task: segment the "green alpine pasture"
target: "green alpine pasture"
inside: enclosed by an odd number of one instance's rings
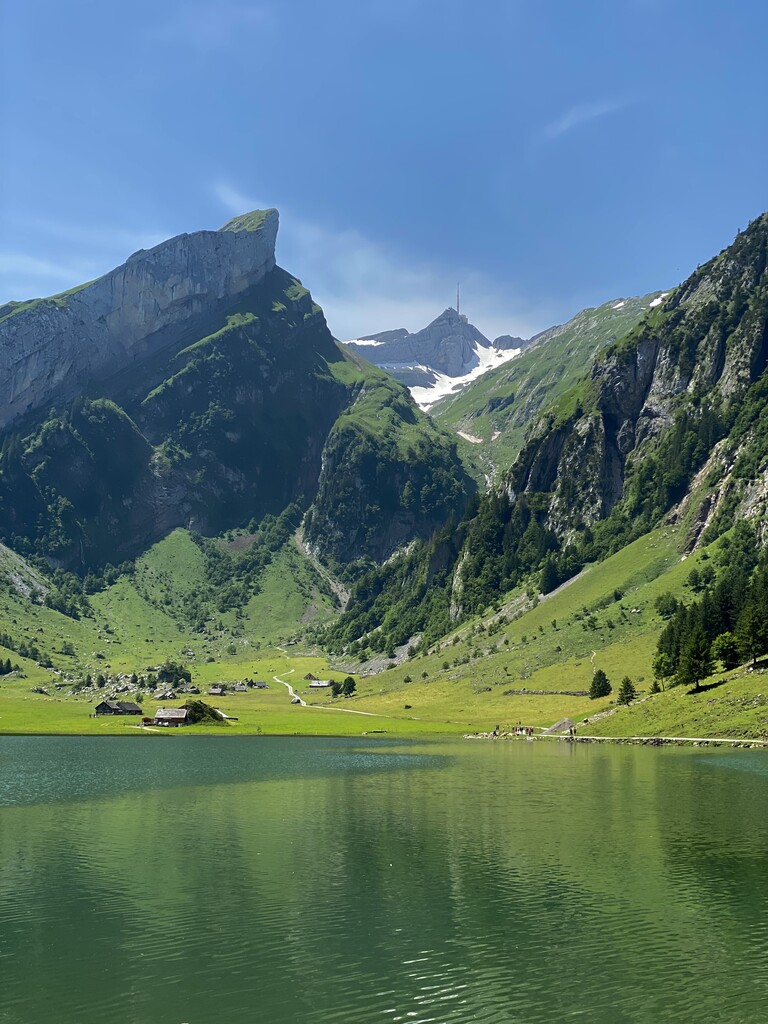
[[[94,705],[113,692],[111,680],[120,674],[146,675],[167,660],[187,665],[203,699],[237,721],[193,729],[235,734],[359,735],[378,731],[393,735],[456,734],[526,725],[541,729],[569,716],[582,734],[605,736],[704,736],[757,737],[768,735],[768,688],[760,670],[739,669],[707,679],[698,695],[681,686],[652,694],[653,662],[658,637],[665,624],[655,605],[662,593],[690,601],[689,574],[716,557],[719,541],[687,557],[679,550],[687,527],[683,524],[656,529],[542,598],[519,587],[482,615],[469,620],[422,655],[407,658],[371,675],[367,664],[332,663],[301,639],[305,625],[330,620],[336,612],[334,594],[293,537],[282,546],[261,574],[257,591],[246,604],[210,616],[201,630],[188,628],[188,597],[205,589],[206,558],[187,531],[177,529],[138,560],[132,572],[90,598],[91,614],[75,619],[24,596],[8,583],[0,593],[1,627],[25,653],[0,646],[0,660],[10,659],[15,671],[0,677],[0,733],[155,734],[130,717],[92,718]],[[309,688],[305,675],[341,681],[350,673],[356,681],[356,693],[347,699]],[[267,681],[269,689],[211,697],[205,691],[215,682],[231,683],[247,678]],[[584,695],[597,668],[606,672],[614,692],[596,701]],[[31,587],[44,581],[22,561],[7,553],[5,565]],[[180,706],[187,697],[160,702],[151,691],[141,690],[137,698],[150,717],[159,706]],[[217,542],[229,552],[245,551],[257,541],[247,534],[231,534]],[[616,705],[619,683],[626,675],[633,681],[638,697],[628,708]],[[103,689],[72,694],[74,683],[86,675],[108,679]],[[310,707],[292,706],[287,688],[278,679],[291,684]]]
[[[565,324],[544,332],[533,345],[512,361],[489,371],[454,395],[441,399],[429,412],[442,427],[476,438],[474,443],[461,436],[459,449],[466,461],[474,462],[484,472],[492,475],[509,467],[520,452],[526,430],[537,418],[540,410],[557,405],[558,401],[588,374],[594,357],[633,328],[648,311],[651,303],[661,293],[655,292],[644,296],[611,301],[598,307],[584,310]]]

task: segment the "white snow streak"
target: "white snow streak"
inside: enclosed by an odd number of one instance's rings
[[[414,386],[410,388],[411,394],[419,407],[426,410],[442,398],[459,391],[472,381],[476,379],[492,368],[502,365],[520,354],[520,349],[501,350],[493,348],[477,347],[476,352],[479,359],[479,364],[465,375],[458,377],[451,377],[426,367],[424,369],[434,374],[436,381],[431,387]]]

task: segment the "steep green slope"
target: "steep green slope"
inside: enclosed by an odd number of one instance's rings
[[[517,358],[510,363],[489,371],[455,395],[443,399],[430,409],[430,413],[441,426],[475,439],[470,448],[472,456],[479,460],[489,475],[506,470],[519,454],[526,430],[536,419],[541,409],[553,403],[587,373],[598,354],[633,328],[663,293],[654,292],[642,297],[613,300],[598,307],[583,310],[565,324],[545,331]]]
[[[379,561],[420,535],[423,539],[462,511],[475,488],[471,479],[462,469],[455,442],[420,413],[404,389],[381,371],[367,372],[367,384],[358,391],[354,404],[337,419],[327,439],[317,498],[307,515],[304,532],[307,543],[335,562],[347,562],[364,553]]]
[[[695,693],[687,685],[667,686],[666,691],[654,692],[654,661],[659,637],[668,626],[670,600],[689,604],[701,596],[696,578],[710,573],[713,580],[725,580],[733,560],[724,538],[686,558],[679,553],[686,531],[667,525],[652,532],[601,562],[591,565],[555,593],[533,599],[521,588],[506,595],[485,615],[473,617],[423,654],[412,656],[375,675],[360,678],[354,707],[391,715],[408,713],[416,718],[458,722],[470,729],[512,728],[518,723],[546,728],[566,716],[579,724],[579,733],[609,736],[710,736],[768,738],[768,698],[765,694],[765,662],[755,672],[747,665],[724,671],[715,659],[712,674]],[[614,690],[607,698],[591,699],[587,694],[595,670],[605,670]],[[616,703],[621,679],[629,675],[637,691],[637,700],[627,709]]]
[[[706,549],[686,559],[679,554],[684,532],[668,525],[648,534],[604,561],[587,566],[582,573],[550,595],[538,595],[522,586],[502,596],[486,613],[472,617],[421,653],[401,651],[406,658],[378,674],[359,680],[355,707],[392,714],[408,703],[415,716],[460,721],[469,726],[493,727],[497,722],[511,724],[521,720],[527,724],[547,726],[567,715],[578,721],[608,708],[616,696],[592,701],[585,695],[595,669],[605,669],[616,690],[623,675],[630,675],[643,696],[648,694],[653,678],[652,665],[658,638],[666,622],[656,609],[656,600],[665,592],[690,602],[692,594],[687,582],[693,569],[712,563],[712,554]],[[367,663],[350,665],[365,672]]]
[[[109,670],[135,672],[168,659],[196,664],[248,660],[263,644],[286,640],[310,623],[321,623],[336,613],[337,602],[326,580],[294,542],[292,534],[297,517],[295,513],[263,522],[257,534],[235,534],[220,540],[209,540],[179,528],[155,545],[100,591],[80,596],[76,609],[65,615],[49,604],[56,585],[9,550],[0,548],[0,640],[15,660],[26,659],[29,678],[51,679],[51,669],[75,679]]]
[[[415,407],[406,390],[376,369],[344,352],[332,339],[322,313],[299,282],[277,267],[226,309],[215,309],[196,321],[198,338],[187,330],[172,343],[99,385],[100,397],[78,399],[63,410],[53,409],[27,433],[6,434],[0,456],[0,538],[20,552],[42,556],[83,572],[132,559],[179,525],[213,536],[229,528],[257,524],[265,514],[278,514],[293,502],[312,507],[313,543],[318,552],[338,560],[387,557],[399,544],[428,535],[447,514],[460,513],[473,488],[450,441]],[[366,463],[372,446],[376,451],[375,472]],[[408,488],[423,499],[399,501]]]
[[[768,216],[760,217],[732,245],[696,272],[624,338],[600,354],[590,374],[544,412],[529,433],[520,454],[500,483],[454,528],[361,579],[345,614],[327,635],[335,649],[387,651],[418,633],[422,645],[433,642],[451,623],[483,609],[521,582],[548,593],[587,563],[621,548],[654,527],[668,513],[685,525],[691,547],[708,524],[710,537],[731,526],[737,517],[764,518],[768,496],[764,475],[768,452],[761,424],[768,419],[766,375],[768,360]]]

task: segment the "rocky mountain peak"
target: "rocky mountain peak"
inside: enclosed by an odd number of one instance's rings
[[[494,345],[462,314],[452,307],[448,307],[422,330],[412,334],[403,328],[365,336],[347,343],[351,348],[390,373],[412,389],[414,396],[424,408],[438,399],[446,388],[451,389],[450,381],[458,387],[497,363],[513,356],[519,347],[511,344]]]
[[[200,317],[225,306],[258,283],[274,268],[278,215],[277,210],[254,211],[230,221],[217,231],[203,231],[178,235],[150,249],[136,251],[121,266],[90,283],[52,298],[10,303],[0,307],[0,429],[19,417],[49,403],[68,401],[90,383],[105,378],[159,350]]]

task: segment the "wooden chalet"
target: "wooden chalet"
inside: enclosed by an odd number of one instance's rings
[[[126,701],[118,701],[124,715],[142,715],[143,713],[142,708],[134,702]]]
[[[115,715],[142,715],[142,710],[136,703],[127,701],[118,701],[104,700],[95,706],[94,713],[95,716]]]
[[[184,708],[161,708],[156,711],[154,722],[154,726],[179,727],[188,724],[188,710]]]

